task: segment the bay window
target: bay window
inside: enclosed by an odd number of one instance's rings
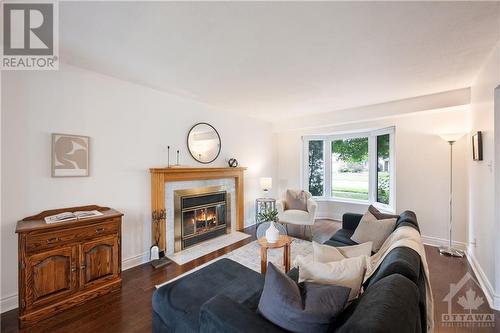
[[[312,135],[303,137],[305,161],[304,170],[304,183],[314,197],[333,200],[363,203],[373,203],[388,210],[394,210],[394,127],[374,131],[333,135]]]

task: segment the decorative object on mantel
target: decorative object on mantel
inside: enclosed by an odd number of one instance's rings
[[[230,158],[228,161],[228,166],[233,168],[238,166],[238,161],[234,158]]]
[[[182,167],[178,168],[150,168],[151,180],[151,204],[152,212],[165,209],[165,184],[169,182],[182,181],[233,178],[235,182],[235,187],[236,225],[236,230],[242,230],[244,227],[244,175],[245,167],[238,167],[234,168],[224,167]],[[152,244],[156,243],[155,234],[160,233],[158,245],[161,251],[166,250],[166,223],[152,223]]]
[[[472,146],[473,160],[476,161],[482,161],[483,159],[482,135],[482,131],[477,131],[472,137]]]
[[[179,162],[179,156],[180,152],[178,149],[176,152],[176,164],[172,165],[170,165],[170,146],[167,146],[167,168],[180,168],[181,166]]]
[[[466,134],[463,133],[454,133],[450,134],[444,134],[440,135],[442,139],[448,142],[450,146],[450,167],[449,190],[449,246],[441,246],[439,249],[440,254],[445,255],[456,257],[464,257],[464,252],[460,250],[453,248],[452,243],[453,217],[452,213],[453,201],[453,144],[460,138]]]
[[[165,223],[166,219],[166,209],[161,209],[159,210],[153,210],[152,215],[152,220],[154,235],[154,243],[150,249],[150,261],[153,267],[158,268],[170,264],[171,260],[166,257],[164,251],[160,249],[159,244],[161,236],[160,230],[161,230],[160,224]]]
[[[167,168],[171,167],[170,166],[170,146],[167,146]]]
[[[16,229],[19,245],[18,261],[19,289],[19,321],[20,327],[35,325],[41,320],[92,299],[119,289],[121,285],[121,224],[123,214],[107,207],[92,205],[50,210],[25,218],[17,223]],[[100,216],[51,224],[45,223],[44,218],[66,212],[99,210]]]
[[[53,133],[52,136],[52,146],[51,173],[52,177],[82,177],[89,176],[89,144],[90,138],[87,136]]]
[[[213,126],[207,123],[198,123],[193,126],[188,133],[187,142],[188,149],[193,158],[198,162],[205,164],[213,162],[219,156],[221,149],[221,140],[218,132]]]

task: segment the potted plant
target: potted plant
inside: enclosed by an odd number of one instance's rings
[[[276,227],[274,223],[278,221],[278,211],[275,209],[271,209],[260,213],[259,214],[258,216],[260,221],[266,222],[270,222],[270,226],[269,227],[266,231],[265,236],[268,243],[276,243],[279,239],[279,231]]]

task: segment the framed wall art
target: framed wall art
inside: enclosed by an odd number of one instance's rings
[[[51,169],[52,177],[82,177],[89,176],[89,148],[90,138],[87,136],[54,133],[52,133],[52,158]]]
[[[479,131],[477,133],[472,136],[472,146],[473,160],[476,161],[481,161],[483,160],[483,156],[482,137],[482,133],[483,132]]]

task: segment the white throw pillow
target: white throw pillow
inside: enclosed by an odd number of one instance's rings
[[[372,248],[372,242],[367,242],[362,244],[350,246],[340,247],[335,247],[328,245],[324,245],[313,241],[313,249],[314,261],[326,263],[328,262],[339,261],[348,258],[363,256],[363,255],[368,257],[371,256]]]
[[[351,238],[354,241],[358,243],[363,243],[371,241],[373,242],[373,246],[372,251],[377,252],[384,242],[394,229],[396,222],[396,218],[392,218],[380,220],[377,220],[375,216],[371,212],[367,211],[362,218],[359,224]]]
[[[350,288],[349,301],[353,300],[358,296],[363,280],[364,275],[366,268],[366,256],[355,257],[327,263],[308,261],[305,257],[297,256],[295,262],[298,266],[299,270],[299,282],[310,282],[322,284],[326,284],[344,286]]]

